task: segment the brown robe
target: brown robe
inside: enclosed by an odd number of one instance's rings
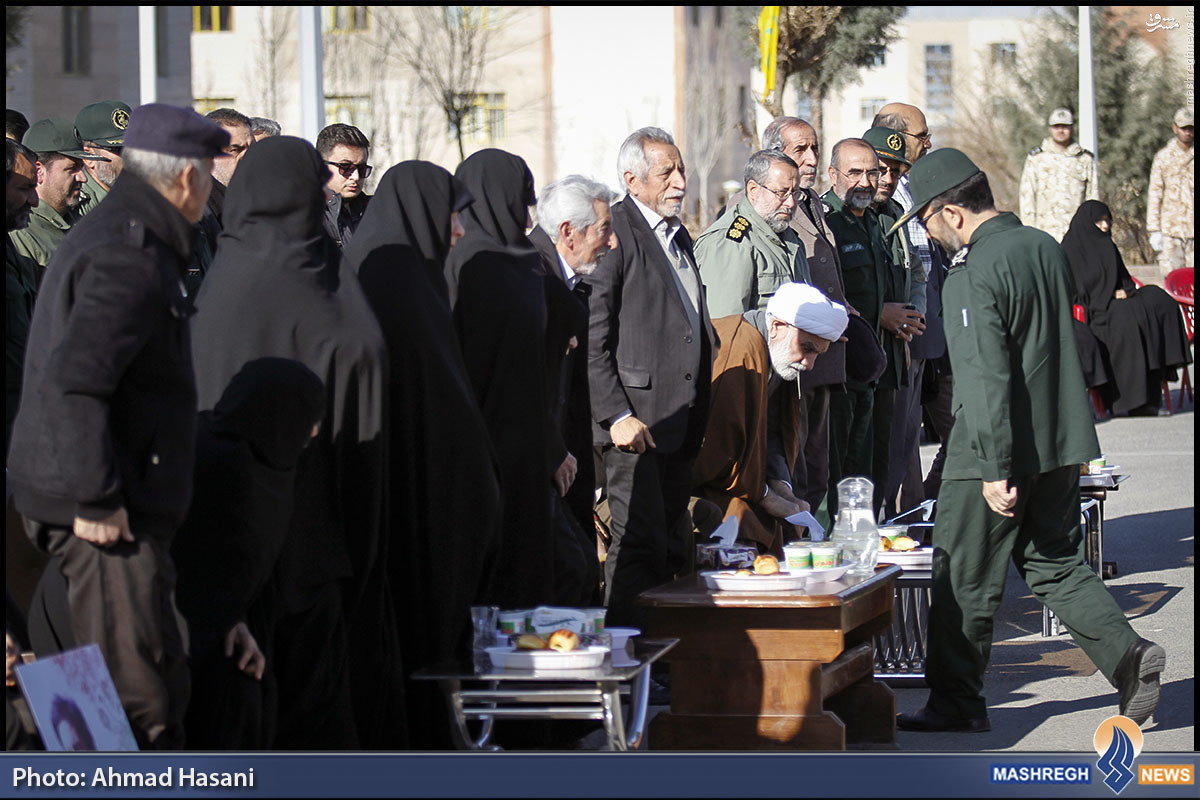
[[[768,442],[767,429],[768,383],[771,367],[767,343],[755,326],[739,314],[713,320],[721,344],[714,364],[710,413],[704,441],[694,466],[695,494],[716,504],[725,518],[732,515],[739,519],[739,539],[753,541],[780,555],[783,539],[780,522],[756,507],[766,487]],[[793,382],[785,382],[776,391],[784,393],[784,410],[780,417],[781,437],[789,470],[794,466],[798,453],[799,398]]]

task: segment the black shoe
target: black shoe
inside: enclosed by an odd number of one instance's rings
[[[899,730],[925,732],[969,732],[974,733],[991,731],[989,717],[967,717],[959,718],[946,716],[926,706],[914,712],[904,713],[897,715],[897,726]]]
[[[1119,692],[1119,713],[1141,726],[1153,713],[1160,699],[1160,675],[1165,667],[1165,650],[1157,644],[1140,638],[1127,648],[1114,673],[1113,681]]]

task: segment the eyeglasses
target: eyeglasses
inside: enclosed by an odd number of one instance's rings
[[[853,169],[848,172],[843,171],[835,167],[834,169],[845,177],[857,183],[865,176],[870,181],[877,182],[881,174],[879,169],[864,170],[860,169]]]
[[[803,189],[788,190],[784,189],[778,190],[774,190],[762,184],[755,183],[764,190],[776,196],[781,203],[786,202],[789,197],[795,202],[798,202],[803,193]]]
[[[366,179],[371,174],[373,167],[368,164],[357,164],[350,162],[339,162],[325,161],[324,163],[334,168],[345,178],[351,178],[357,171],[362,179]]]
[[[917,218],[923,228],[927,228],[928,223],[935,217],[942,213],[947,206],[943,206],[936,211],[923,218]]]
[[[914,133],[906,131],[899,131],[902,133],[917,139],[927,144],[931,144],[931,138],[928,129],[920,133]]]

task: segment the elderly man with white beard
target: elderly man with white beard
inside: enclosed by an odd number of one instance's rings
[[[718,505],[725,515],[739,518],[739,539],[757,544],[761,550],[779,555],[783,542],[799,537],[799,530],[783,520],[810,507],[793,492],[790,479],[799,451],[800,390],[804,374],[812,369],[819,355],[841,337],[849,321],[845,307],[829,300],[817,289],[807,284],[790,282],[777,288],[763,310],[756,309],[713,320],[721,343],[714,366],[709,419],[705,438],[693,471],[694,493]]]

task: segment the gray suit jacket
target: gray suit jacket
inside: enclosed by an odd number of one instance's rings
[[[816,222],[808,218],[802,206],[797,208],[791,227],[797,234],[804,246],[813,284],[834,302],[845,304],[845,291],[835,238],[825,221],[822,202],[815,189],[804,189],[808,196],[816,218]],[[834,343],[817,360],[813,370],[804,375],[802,385],[806,387],[843,383],[845,378],[846,343]]]

